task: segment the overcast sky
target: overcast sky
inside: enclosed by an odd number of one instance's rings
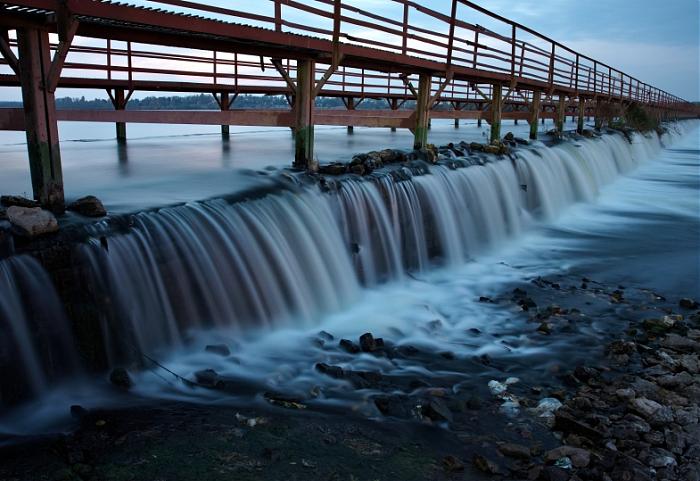
[[[689,100],[700,100],[699,58],[700,54],[700,0],[690,0],[474,0],[484,7],[540,32],[580,52],[610,65],[643,81]],[[207,0],[206,3],[242,10],[253,10],[265,15],[273,15],[273,3],[265,0]],[[388,0],[347,0],[351,4],[391,18],[401,19],[401,5]],[[462,5],[458,15],[468,22],[496,29],[495,24]],[[433,0],[419,3],[449,14],[452,0]],[[58,95],[84,96],[91,98],[105,96],[101,91],[58,90]],[[0,89],[0,100],[17,100],[20,95],[18,89]],[[429,28],[434,21],[417,13],[411,20]],[[294,11],[285,7],[283,16],[291,20],[303,20],[303,14],[292,15]],[[146,0],[135,0],[137,4],[153,6],[157,3]],[[312,1],[315,7],[329,8]],[[352,33],[362,34],[361,29],[355,29]]]

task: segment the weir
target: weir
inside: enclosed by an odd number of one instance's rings
[[[166,0],[148,2],[164,8],[145,8],[108,1],[72,0],[10,0],[0,4],[0,62],[12,69],[12,74],[0,74],[0,86],[22,87],[24,109],[0,109],[0,129],[26,130],[34,198],[57,213],[65,208],[57,121],[113,122],[119,143],[126,140],[126,123],[176,123],[218,125],[225,140],[232,125],[291,127],[295,133],[295,167],[315,171],[318,164],[313,152],[315,124],[412,129],[416,148],[425,148],[431,118],[474,119],[491,123],[491,141],[499,140],[502,119],[529,119],[536,135],[536,118],[556,117],[555,127],[561,132],[566,115],[575,115],[567,101],[577,99],[580,132],[586,99],[618,105],[634,102],[658,113],[663,119],[696,117],[699,110],[688,102],[567,47],[527,27],[499,16],[468,0],[453,0],[445,12],[401,0],[402,20],[381,17],[346,0],[327,1],[327,11],[301,2],[274,1],[274,16],[203,3]],[[196,92],[216,95],[219,109],[210,111],[140,111],[128,109],[128,98],[135,92]],[[56,110],[55,92],[57,87],[107,90],[115,110]],[[286,95],[291,108],[279,110],[232,109],[227,99],[241,94]],[[346,109],[322,110],[314,105],[318,97],[344,98]],[[387,100],[390,108],[372,111],[355,108],[366,98]],[[472,20],[483,16],[493,27],[488,30]],[[530,103],[527,98],[546,94],[545,101]],[[429,27],[414,19],[429,17]],[[58,43],[49,42],[50,33],[58,35]],[[398,107],[415,101],[415,109]],[[454,106],[448,110],[436,108],[440,104]],[[187,14],[178,11],[186,4]],[[358,26],[368,31],[357,34]],[[247,25],[254,18],[257,26]]]
[[[281,176],[279,187],[270,192],[244,196],[237,200],[210,200],[135,214],[112,226],[106,223],[93,224],[86,232],[90,238],[59,255],[79,260],[70,272],[57,277],[76,276],[68,284],[90,286],[75,303],[76,292],[59,286],[59,293],[70,308],[72,329],[59,313],[63,311],[47,274],[33,258],[16,257],[0,262],[0,323],[17,352],[11,350],[10,371],[0,379],[0,392],[22,393],[25,398],[39,395],[69,374],[79,372],[75,358],[105,359],[104,364],[84,366],[89,370],[140,363],[142,353],[150,356],[182,344],[190,331],[223,328],[236,332],[313,325],[322,315],[340,310],[358,299],[363,289],[443,266],[459,266],[515,237],[537,220],[552,220],[573,203],[595,200],[599,189],[661,150],[660,139],[654,134],[646,137],[636,133],[631,144],[620,134],[516,149],[511,159],[477,155],[465,156],[459,145],[440,150],[441,161],[435,166],[419,160],[388,166],[368,178],[342,177],[319,183],[304,176]]]

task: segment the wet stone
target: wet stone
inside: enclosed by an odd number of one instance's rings
[[[359,346],[351,341],[346,339],[341,339],[339,343],[339,347],[347,352],[351,354],[356,354],[360,352],[361,352],[361,350]]]
[[[520,444],[510,443],[504,443],[499,446],[498,449],[503,455],[513,458],[519,459],[526,460],[530,459],[531,455],[530,448],[526,446]]]
[[[128,390],[133,386],[133,382],[127,370],[123,368],[114,368],[110,374],[109,381],[110,379],[111,384],[121,389]]]

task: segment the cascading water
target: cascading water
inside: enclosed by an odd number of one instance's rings
[[[70,325],[64,314],[63,307],[46,272],[35,259],[25,256],[18,256],[0,262],[0,356],[0,405],[7,401],[16,401],[18,397],[23,398],[40,395],[47,391],[52,383],[75,373],[78,369],[77,352],[72,340],[73,336]]]
[[[107,358],[114,365],[139,360],[138,352],[150,354],[186,343],[192,332],[215,328],[239,331],[253,327],[263,330],[313,324],[326,313],[339,311],[364,295],[361,287],[401,278],[408,272],[427,272],[432,265],[457,266],[514,237],[538,219],[551,220],[574,202],[594,200],[600,188],[658,151],[662,145],[656,136],[634,135],[631,143],[619,135],[607,135],[600,138],[561,143],[551,147],[540,144],[518,149],[511,159],[455,159],[447,165],[416,164],[362,179],[344,178],[327,189],[317,185],[295,185],[260,198],[232,203],[224,200],[198,202],[135,215],[129,233],[109,236],[107,250],[96,240],[80,248],[93,276]],[[36,394],[47,385],[46,364],[54,352],[76,352],[66,341],[49,351],[35,347],[43,338],[36,329],[36,313],[53,314],[52,328],[65,333],[65,321],[54,313],[62,311],[53,293],[44,310],[29,302],[31,289],[17,286],[29,278],[27,285],[42,289],[44,299],[51,283],[35,261],[18,258],[0,264],[0,322],[12,326],[12,362],[23,366]],[[34,305],[32,320],[22,313],[27,305]]]
[[[228,326],[233,327],[305,324],[354,300],[360,287],[402,277],[405,271],[423,272],[433,263],[456,266],[516,235],[535,217],[550,220],[574,202],[592,200],[600,188],[660,148],[658,138],[635,135],[631,144],[618,134],[595,139],[519,149],[513,159],[482,162],[478,165],[453,169],[443,165],[402,168],[401,175],[378,174],[370,180],[344,179],[326,193],[316,185],[298,187],[258,199],[230,204],[223,200],[200,202],[136,215],[133,232],[110,238],[108,252],[94,244],[84,248],[98,284],[116,306],[107,330],[114,338],[107,344],[121,353],[133,346],[144,352],[180,343],[190,329]]]

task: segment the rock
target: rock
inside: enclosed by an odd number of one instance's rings
[[[493,380],[492,380],[488,382],[488,387],[491,393],[495,396],[500,396],[506,392],[507,390],[507,386],[497,381]]]
[[[9,196],[0,196],[0,204],[6,207],[17,206],[17,207],[32,208],[40,207],[40,202],[23,197],[7,195]]]
[[[544,398],[540,400],[536,408],[534,408],[535,413],[539,415],[556,412],[558,409],[562,407],[562,403],[558,399],[552,398]]]
[[[666,468],[672,466],[676,466],[677,462],[673,454],[661,448],[652,448],[646,461],[648,465],[654,468]]]
[[[687,372],[683,371],[683,372],[676,374],[670,374],[661,376],[657,379],[657,383],[664,388],[673,390],[690,384],[694,381],[692,376]]]
[[[84,416],[88,414],[88,410],[83,407],[84,406],[78,405],[72,405],[71,404],[70,409],[71,416],[75,419],[79,420],[83,418]]]
[[[407,396],[397,395],[382,395],[374,398],[374,402],[378,410],[385,416],[391,416],[399,418],[407,418],[411,417],[411,407],[409,407],[408,398]]]
[[[700,343],[691,339],[673,333],[667,335],[661,343],[665,347],[680,352],[700,352]],[[9,208],[8,213],[9,215]]]
[[[332,341],[334,340],[334,336],[331,334],[325,331],[320,331],[318,334],[318,336],[322,339],[326,341]]]
[[[405,160],[405,156],[400,152],[390,149],[385,149],[379,152],[379,157],[383,163],[387,164],[389,163],[400,162]]]
[[[55,232],[60,230],[56,219],[52,213],[38,207],[32,208],[15,206],[11,206],[7,210],[8,219],[19,233],[24,236],[33,237]]]
[[[197,383],[203,386],[213,388],[222,386],[223,382],[217,372],[212,369],[207,369],[198,371],[194,374]]]
[[[642,325],[645,330],[653,334],[662,334],[666,332],[673,327],[676,321],[676,318],[671,316],[665,316],[660,319],[648,319],[644,320]]]
[[[684,309],[691,310],[699,309],[700,307],[700,303],[697,302],[692,299],[688,298],[682,298],[679,302],[679,306]]]
[[[485,473],[490,474],[500,474],[501,470],[497,464],[483,456],[479,454],[475,454],[473,458],[473,464],[480,470]]]
[[[588,438],[595,441],[604,438],[604,433],[569,412],[562,409],[556,411],[555,415],[554,430],[577,434]]]
[[[329,365],[325,363],[318,363],[314,366],[316,370],[321,373],[337,379],[341,379],[345,377],[345,372],[341,367],[337,366]]]
[[[652,424],[665,424],[673,421],[673,414],[671,409],[647,398],[641,397],[643,398],[637,398],[630,401],[629,408],[640,415]]]
[[[451,455],[447,455],[442,460],[442,465],[445,471],[448,473],[462,472],[465,468],[464,464],[457,458]]]
[[[432,398],[424,404],[421,411],[424,416],[434,421],[442,421],[453,422],[453,415],[443,400],[439,398]]]
[[[71,203],[67,207],[67,209],[88,217],[101,217],[106,215],[107,213],[101,201],[95,196],[90,195],[81,198]]]
[[[544,458],[546,462],[552,463],[562,458],[569,457],[574,467],[580,468],[588,466],[590,462],[590,452],[584,449],[570,446],[561,446],[545,453]]]
[[[371,333],[364,333],[359,339],[360,347],[363,352],[375,352],[378,348],[376,341]]]
[[[513,458],[525,460],[529,460],[531,456],[530,448],[519,444],[511,443],[504,443],[499,446],[498,449],[503,455]]]
[[[331,164],[320,165],[318,171],[320,174],[336,176],[338,175],[342,175],[346,173],[348,169],[347,165],[343,163],[336,162]]]
[[[339,343],[339,347],[349,353],[354,354],[361,352],[361,351],[360,347],[351,341],[346,339],[341,339]]]
[[[616,390],[615,393],[619,398],[623,400],[628,400],[633,399],[637,396],[634,390],[630,388],[622,388]]]
[[[219,344],[215,345],[207,345],[204,350],[209,353],[215,354],[223,357],[227,357],[231,355],[231,351],[230,351],[229,347],[224,344]]]
[[[109,381],[115,386],[121,389],[128,390],[133,386],[133,382],[127,370],[123,368],[114,368],[110,374]]]
[[[0,221],[7,220],[8,220],[6,209],[4,207],[0,207]]]
[[[570,471],[557,466],[546,466],[542,471],[539,479],[546,481],[569,481],[570,477]]]

